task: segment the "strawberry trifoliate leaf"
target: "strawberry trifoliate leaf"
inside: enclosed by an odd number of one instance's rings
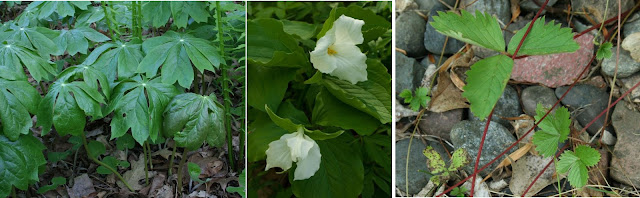
[[[41,97],[37,90],[25,79],[11,80],[0,78],[0,110],[0,120],[2,124],[0,130],[0,134],[3,134],[12,141],[16,141],[21,134],[28,134],[29,130],[32,126],[32,120],[30,114],[36,114],[37,110],[37,105],[39,104]],[[0,69],[0,72],[4,73],[5,69]],[[1,66],[0,66],[0,68],[6,68]]]
[[[612,48],[613,46],[611,42],[606,42],[599,46],[596,56],[597,59],[601,60],[605,58],[610,58],[612,55]]]
[[[431,171],[431,174],[435,174],[443,172],[447,170],[445,166],[445,163],[441,157],[439,153],[430,146],[427,146],[425,150],[423,150],[423,153],[428,160],[428,164]]]
[[[474,115],[483,120],[486,118],[491,111],[493,107],[501,96],[509,78],[513,67],[513,60],[505,55],[497,55],[479,61],[472,65],[470,70],[466,72],[467,76],[467,85],[463,87],[464,91],[462,95],[470,101],[470,108]]]
[[[61,30],[59,36],[53,39],[53,42],[59,47],[58,49],[60,50],[58,54],[62,54],[62,52],[66,51],[72,56],[78,53],[87,54],[87,49],[89,48],[89,44],[88,40],[95,42],[105,42],[111,39],[93,29],[88,27],[81,27],[69,30]]]
[[[561,107],[556,110],[555,113],[550,113],[544,120],[540,121],[547,110],[539,103],[536,109],[536,114],[535,118],[536,122],[540,122],[538,126],[542,130],[535,132],[533,138],[533,142],[536,146],[536,150],[542,155],[546,157],[549,157],[554,155],[558,147],[558,143],[564,142],[568,137],[570,130],[569,131],[570,121],[570,115],[569,111],[565,107]]]
[[[114,88],[110,103],[107,108],[107,112],[115,112],[110,125],[112,130],[111,139],[117,138],[123,136],[130,128],[132,133],[133,138],[141,145],[150,138],[153,142],[157,139],[163,123],[163,113],[166,106],[174,96],[179,93],[175,86],[160,82],[160,78],[142,80],[139,78],[134,78],[119,82]]]
[[[578,50],[580,46],[573,39],[573,35],[570,28],[561,28],[560,24],[555,24],[553,20],[545,25],[545,17],[540,17],[533,25],[531,30],[522,44],[521,48],[519,50],[517,55],[541,55],[557,53],[572,52]],[[526,26],[517,32],[510,41],[508,47],[508,53],[513,54],[523,37],[530,24],[530,21]]]
[[[600,155],[598,151],[588,146],[583,145],[579,145],[576,149],[575,153],[571,151],[566,151],[560,156],[560,160],[557,162],[556,167],[559,173],[564,173],[569,171],[568,178],[571,185],[577,188],[580,188],[587,184],[588,176],[588,171],[587,167],[595,165],[600,159]]]
[[[404,98],[404,103],[410,103],[412,101],[413,97],[413,96],[412,92],[408,89],[405,89],[398,95],[402,98]]]
[[[488,13],[481,13],[480,11],[476,11],[475,16],[465,10],[461,10],[461,16],[453,12],[438,12],[438,16],[434,16],[431,25],[439,32],[443,34],[468,43],[501,52],[505,50],[505,44],[502,31],[496,19]]]
[[[214,67],[218,67],[223,60],[218,51],[209,41],[194,37],[188,34],[182,34],[170,31],[161,36],[148,39],[143,44],[143,49],[147,55],[141,62],[137,69],[139,73],[146,73],[146,77],[152,77],[156,75],[158,68],[162,65],[161,77],[163,83],[173,84],[177,81],[179,85],[185,88],[189,88],[194,78],[193,65],[201,73],[205,70],[214,71]]]
[[[86,65],[90,65],[104,73],[111,83],[118,79],[125,79],[131,77],[135,74],[137,67],[143,58],[140,41],[136,40],[132,40],[132,41],[125,43],[118,41],[114,43],[106,43],[94,49],[85,60],[82,64]]]
[[[194,150],[201,146],[205,141],[212,146],[221,146],[225,141],[224,110],[221,104],[217,102],[217,98],[213,94],[209,96],[203,96],[192,93],[186,93],[175,96],[168,105],[164,112],[165,120],[163,126],[163,134],[168,137],[173,137],[178,146],[186,148],[190,150]]]

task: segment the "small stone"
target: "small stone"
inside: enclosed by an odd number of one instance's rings
[[[401,13],[407,11],[415,10],[418,9],[418,4],[412,0],[395,0],[395,5],[396,11],[397,13]]]
[[[408,170],[406,166],[407,160],[407,150],[409,147],[409,143],[410,139],[404,139],[396,142],[396,161],[395,163],[396,187],[402,191],[406,191],[406,186],[408,181],[408,194],[412,195],[418,193],[422,188],[426,186],[431,176],[419,171],[429,171],[427,164],[428,159],[422,153],[426,146],[420,139],[414,138],[411,142],[411,148],[409,156]],[[441,143],[429,142],[427,143],[434,148],[441,156],[445,162],[449,162],[449,157]]]
[[[617,74],[617,78],[625,78],[630,76],[639,71],[640,71],[640,62],[635,62],[630,55],[629,51],[621,49],[620,52]],[[614,46],[612,49],[612,58],[604,59],[602,63],[602,70],[605,74],[609,76],[613,76],[615,71],[616,63],[617,51]]]
[[[420,10],[427,11],[429,11],[433,9],[434,8],[446,8],[446,6],[442,4],[439,0],[415,0],[415,1],[418,5]],[[444,0],[444,2],[451,6],[453,6],[455,2],[455,0]]]
[[[422,27],[425,27],[426,23],[425,19],[414,11],[406,11],[399,15],[396,20],[396,28],[395,26],[396,34],[395,39],[396,47],[406,51],[408,56],[413,57],[418,57],[426,55],[427,51],[424,47],[423,41],[424,43],[425,29]]]
[[[396,78],[396,94],[401,93],[404,89],[408,89],[412,91],[418,86],[419,86],[424,75],[425,67],[422,67],[415,59],[408,57],[401,53],[396,53],[396,73],[400,74],[405,77],[400,78]]]
[[[496,17],[505,24],[508,23],[511,17],[510,4],[509,0],[460,0],[461,5],[470,5],[465,8],[471,13],[475,13],[477,10],[483,13],[488,13],[494,16],[498,16]]]
[[[440,113],[430,112],[423,116],[423,120],[421,120],[419,124],[420,130],[427,134],[437,136],[442,138],[450,142],[450,134],[451,130],[456,123],[462,120],[463,113],[463,109],[455,109]]]
[[[465,120],[457,123],[453,128],[451,132],[451,141],[455,148],[455,149],[464,148],[474,160],[477,155],[486,122],[484,121],[471,121]],[[495,122],[490,122],[484,144],[478,167],[482,167],[495,158],[512,144],[516,141],[516,140],[506,128]],[[507,156],[503,155],[495,162],[479,173],[483,177],[487,175],[496,168],[499,163]],[[473,173],[474,163],[469,163],[464,169],[469,173]],[[513,147],[508,153],[514,152],[517,148]]]
[[[512,129],[512,125],[510,124],[509,120],[503,119],[501,118],[516,117],[522,114],[522,110],[520,104],[518,94],[514,88],[508,85],[507,85],[502,95],[497,102],[495,106],[494,113],[491,120],[500,124],[508,129]],[[475,121],[480,119],[474,116],[473,112],[469,111],[469,119]]]
[[[92,181],[86,173],[74,178],[74,184],[70,192],[68,192],[70,197],[74,198],[78,198],[85,197],[92,193],[96,192]]]
[[[640,32],[639,32],[631,34],[622,41],[621,46],[624,50],[630,51],[630,55],[636,62],[640,62]]]
[[[612,117],[612,123],[618,135],[618,141],[614,147],[611,163],[610,173],[612,178],[617,181],[629,185],[636,186],[640,186],[640,147],[637,146],[640,141],[640,126],[637,121],[640,120],[640,112],[627,108],[625,102],[621,100],[615,107]]]
[[[525,113],[531,116],[536,116],[536,112],[537,104],[540,103],[545,108],[550,108],[557,102],[557,98],[553,90],[547,87],[541,86],[531,86],[526,88],[522,91],[522,95],[521,97],[524,108]],[[555,112],[556,107],[551,113]]]
[[[618,6],[618,1],[589,0],[571,0],[571,4],[572,10],[583,11],[589,14],[589,17],[587,17],[580,15],[583,18],[589,20],[594,20],[598,23],[602,22],[609,18],[616,17],[619,9]],[[634,0],[621,0],[621,8],[622,12],[629,10],[634,6]]]
[[[512,166],[513,170],[512,178],[510,181],[509,189],[516,195],[520,196],[528,188],[531,183],[537,176],[553,158],[546,158],[542,156],[537,156],[527,155],[516,161]],[[557,181],[554,177],[555,170],[555,166],[549,166],[540,177],[527,193],[524,197],[530,197],[534,196],[548,185],[552,184]]]
[[[521,9],[528,11],[535,12],[537,12],[540,8],[537,3],[533,1],[535,0],[522,0],[524,1],[520,1],[520,5]],[[558,0],[549,0],[549,1],[546,6],[546,8],[552,7],[557,1]],[[545,2],[541,0],[542,1],[538,1],[540,4],[541,5]],[[545,14],[546,12],[546,10],[542,10],[544,11],[540,14]]]
[[[640,72],[629,77],[620,79],[620,82],[622,82],[622,86],[621,84],[622,89],[620,89],[621,94],[622,94],[627,91],[634,86],[640,82]],[[640,87],[639,87],[635,89],[631,91],[631,93],[627,96],[629,97],[633,100],[636,99],[640,99]]]
[[[574,114],[580,125],[585,126],[603,111],[607,108],[609,95],[604,91],[597,88],[591,85],[583,84],[576,84],[567,94],[561,102],[564,105],[569,107],[571,111],[575,111],[577,109],[578,111]],[[603,126],[604,122],[605,116],[601,116],[598,120],[593,123],[586,131],[591,135],[595,135],[599,129]],[[568,90],[568,86],[564,86],[562,87],[558,87],[555,91],[556,96],[559,98]],[[612,131],[614,130],[610,126],[604,129]]]
[[[623,29],[623,33],[624,37],[627,37],[632,34],[638,32],[640,32],[640,13],[636,13],[634,14],[628,18],[627,22],[624,24]]]
[[[610,132],[606,130],[605,129],[602,135],[602,142],[607,145],[615,145],[617,138]]]
[[[433,22],[433,17],[438,15],[437,11],[446,11],[441,8],[435,8],[429,12],[429,19],[424,32],[424,39],[423,43],[425,49],[431,53],[439,56],[442,52],[442,49],[445,43],[446,36],[438,32],[432,27],[430,23]],[[463,42],[453,38],[448,38],[445,49],[443,54],[454,54],[466,44]],[[419,43],[416,41],[412,41],[410,42]]]

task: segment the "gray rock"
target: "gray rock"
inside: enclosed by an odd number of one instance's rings
[[[427,51],[424,47],[424,35],[426,22],[424,18],[417,14],[416,11],[406,11],[399,15],[396,20],[396,38],[395,36],[396,47],[405,50],[409,56],[414,57],[418,57],[426,55]]]
[[[508,23],[511,17],[510,4],[509,0],[462,0],[461,3],[463,5],[467,5],[472,4],[465,9],[471,13],[475,13],[477,10],[484,13],[489,13],[492,15],[497,16],[497,18],[505,24]]]
[[[509,129],[513,128],[509,121],[499,117],[505,117],[503,118],[512,117],[516,117],[521,115],[522,111],[519,99],[518,94],[514,88],[508,85],[507,85],[502,95],[497,102],[495,106],[494,113],[492,117],[492,121],[496,122]],[[477,117],[474,116],[473,112],[469,111],[469,119],[475,121],[480,121]]]
[[[618,139],[613,151],[610,172],[612,178],[627,185],[640,186],[640,147],[637,146],[640,141],[640,125],[637,123],[640,119],[640,112],[627,108],[625,102],[621,100],[615,107],[612,117],[612,122],[618,134]]]
[[[510,190],[516,195],[521,195],[528,188],[531,183],[537,176],[553,158],[540,156],[526,155],[512,164],[513,170],[512,178],[509,186]],[[534,196],[544,188],[549,185],[557,181],[554,177],[555,170],[555,166],[549,166],[540,177],[527,193],[524,197],[530,197]]]
[[[422,188],[426,186],[431,176],[418,170],[428,171],[427,163],[427,159],[422,153],[426,146],[420,139],[416,138],[411,142],[411,149],[409,155],[409,159],[408,170],[406,166],[407,158],[407,150],[409,147],[409,143],[410,139],[406,139],[396,142],[396,161],[395,163],[396,187],[402,191],[406,191],[407,180],[408,182],[408,193],[412,195],[418,193]],[[433,142],[428,142],[428,144],[434,148],[443,158],[443,160],[449,162],[449,157],[444,148],[441,144]]]
[[[448,56],[444,56],[442,57],[442,61],[440,61],[440,55],[433,55],[435,60],[435,62],[431,62],[428,57],[423,58],[420,62],[420,63],[423,67],[427,67],[431,64],[438,66],[438,62],[442,63],[441,64],[449,58]]]
[[[640,72],[637,73],[629,77],[620,79],[620,82],[622,82],[622,86],[621,84],[622,89],[620,89],[621,94],[622,94],[627,91],[634,86],[639,82],[640,82]],[[632,90],[630,94],[628,95],[632,100],[639,99],[640,99],[640,88],[635,88],[637,89]]]
[[[617,16],[618,8],[618,1],[590,0],[571,0],[572,10],[577,10],[582,11],[583,9],[589,14],[592,19],[599,23],[604,21],[609,18]],[[621,0],[621,7],[622,12],[629,10],[634,6],[634,0]],[[606,14],[606,16],[603,20],[603,15],[605,15],[605,9],[608,7]],[[586,19],[588,18],[581,15],[580,16]],[[607,5],[609,1],[608,6]]]
[[[528,11],[535,12],[537,12],[540,8],[537,3],[533,1],[535,1],[539,2],[541,6],[544,2],[544,0],[522,0],[521,2],[520,0],[520,5],[521,9]],[[551,0],[547,3],[546,8],[551,7],[558,1],[556,0]],[[544,10],[541,14],[547,13],[546,12],[546,10]]]
[[[433,22],[433,17],[438,15],[437,11],[445,11],[440,8],[435,8],[429,12],[429,19],[424,32],[424,48],[431,53],[439,55],[442,51],[446,38],[446,36],[438,32],[432,27],[430,23]],[[461,48],[465,45],[465,43],[456,39],[449,38],[443,54],[453,54],[457,52]]]
[[[415,59],[408,57],[401,53],[396,53],[396,70],[397,74],[396,83],[396,94],[400,93],[405,89],[414,90],[416,86],[420,85],[423,76],[425,72],[425,67],[421,66]]]
[[[541,86],[531,86],[526,88],[522,92],[522,96],[521,96],[524,109],[525,113],[531,116],[536,116],[536,108],[538,103],[541,103],[544,108],[549,108],[558,101],[553,90],[547,87]],[[551,112],[553,113],[557,107]]]
[[[585,84],[578,84],[569,92],[567,94],[565,98],[561,101],[563,105],[568,106],[573,111],[578,110],[575,114],[576,119],[579,121],[580,125],[585,126],[595,118],[599,114],[606,109],[609,95],[604,91],[597,88],[591,85]],[[598,120],[593,123],[586,131],[593,136],[603,125],[605,116],[601,116]],[[568,86],[564,86],[562,87],[558,87],[555,91],[556,97],[560,98],[568,88]],[[609,126],[605,129],[613,132],[613,129]],[[614,101],[617,98],[613,98]]]
[[[617,78],[625,78],[630,76],[639,71],[640,71],[640,63],[633,60],[628,50],[620,49],[620,53],[617,73]],[[602,70],[605,74],[609,76],[613,76],[615,71],[617,50],[615,50],[615,45],[612,51],[612,58],[604,59],[602,63]]]
[[[639,32],[640,32],[640,13],[636,13],[629,17],[626,23],[624,24],[623,29],[623,33],[624,37],[626,37],[634,33]]]
[[[463,148],[467,151],[474,161],[477,155],[486,122],[482,121],[469,121],[465,120],[457,123],[453,128],[451,132],[451,141],[455,148],[456,149]],[[485,140],[481,157],[480,156],[479,168],[485,165],[505,150],[516,141],[516,140],[506,128],[495,122],[490,122]],[[505,154],[495,162],[479,173],[484,177],[489,174],[506,156]],[[469,165],[465,166],[465,170],[469,173],[473,173],[474,163],[469,163]],[[517,148],[513,147],[508,153],[514,152]]]
[[[435,0],[415,0],[415,1],[418,5],[420,10],[430,11],[431,10],[434,8],[445,8],[447,7],[440,2],[441,1]],[[455,0],[444,0],[444,2],[451,6],[453,6],[455,2]]]
[[[420,130],[430,135],[434,135],[445,139],[450,142],[450,134],[451,130],[456,123],[462,120],[463,113],[463,109],[456,109],[440,113],[430,112],[427,113],[420,122],[419,125]]]

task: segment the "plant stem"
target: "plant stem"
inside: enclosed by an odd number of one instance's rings
[[[201,95],[203,95],[204,96],[206,92],[207,87],[206,86],[205,79],[205,75],[206,71],[203,70],[201,78],[201,89],[200,87]]]
[[[142,145],[143,149],[144,163],[145,179],[146,186],[147,185],[149,185],[148,170],[148,160],[147,156],[148,150],[147,152],[146,142]]]
[[[233,143],[231,127],[231,122],[230,104],[231,102],[229,94],[228,79],[228,67],[225,61],[221,64],[222,82],[223,96],[225,115],[224,121],[225,125],[225,129],[227,132],[227,138],[228,159],[229,163],[233,170],[237,170],[238,169],[235,165],[233,154]],[[225,54],[224,47],[223,31],[221,19],[221,15],[222,11],[220,6],[220,2],[216,1],[216,22],[219,45],[220,54],[224,61]]]
[[[11,189],[11,197],[16,198],[17,198],[17,195],[16,190],[14,186],[12,186]]]
[[[490,124],[492,118],[493,112],[494,114],[495,107],[494,107],[488,116],[487,119],[484,130],[479,147],[478,152],[475,163],[474,168],[474,173],[480,172],[478,170],[478,166],[480,159],[487,132],[488,132],[488,128]],[[473,174],[473,177],[471,183],[470,197],[473,197],[475,188],[476,178],[477,174]]]
[[[186,161],[188,150],[186,147],[183,152],[182,158],[179,165],[178,174],[178,181],[177,185],[178,189],[178,192],[182,192],[182,178],[183,168],[184,164]]]
[[[176,150],[177,147],[175,143],[174,142],[172,153],[170,158],[168,174],[170,177],[172,174],[173,167],[174,165],[174,161]]]
[[[147,142],[147,148],[148,154],[149,164],[150,170],[153,169],[153,164],[151,150],[150,143]]]
[[[97,164],[102,166],[106,168],[113,173],[120,179],[131,192],[134,192],[135,191],[121,175],[115,169],[108,165],[98,160],[92,155],[91,156],[91,152],[88,146],[87,140],[85,135],[83,131],[81,135],[81,137],[86,151],[89,158]]]
[[[105,5],[106,1],[102,1],[101,4],[102,9],[103,7],[103,11],[105,14],[106,20],[105,20],[109,29],[110,36],[112,41],[116,41],[115,35],[115,31],[114,31],[111,23],[110,16],[108,10]]]

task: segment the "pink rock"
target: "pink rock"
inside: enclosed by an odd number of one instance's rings
[[[554,88],[560,86],[571,84],[588,64],[592,56],[594,51],[593,36],[589,34],[585,34],[575,39],[580,46],[580,49],[572,53],[564,53],[548,55],[535,56],[531,56],[515,60],[511,76],[512,80],[523,82],[538,83]]]

